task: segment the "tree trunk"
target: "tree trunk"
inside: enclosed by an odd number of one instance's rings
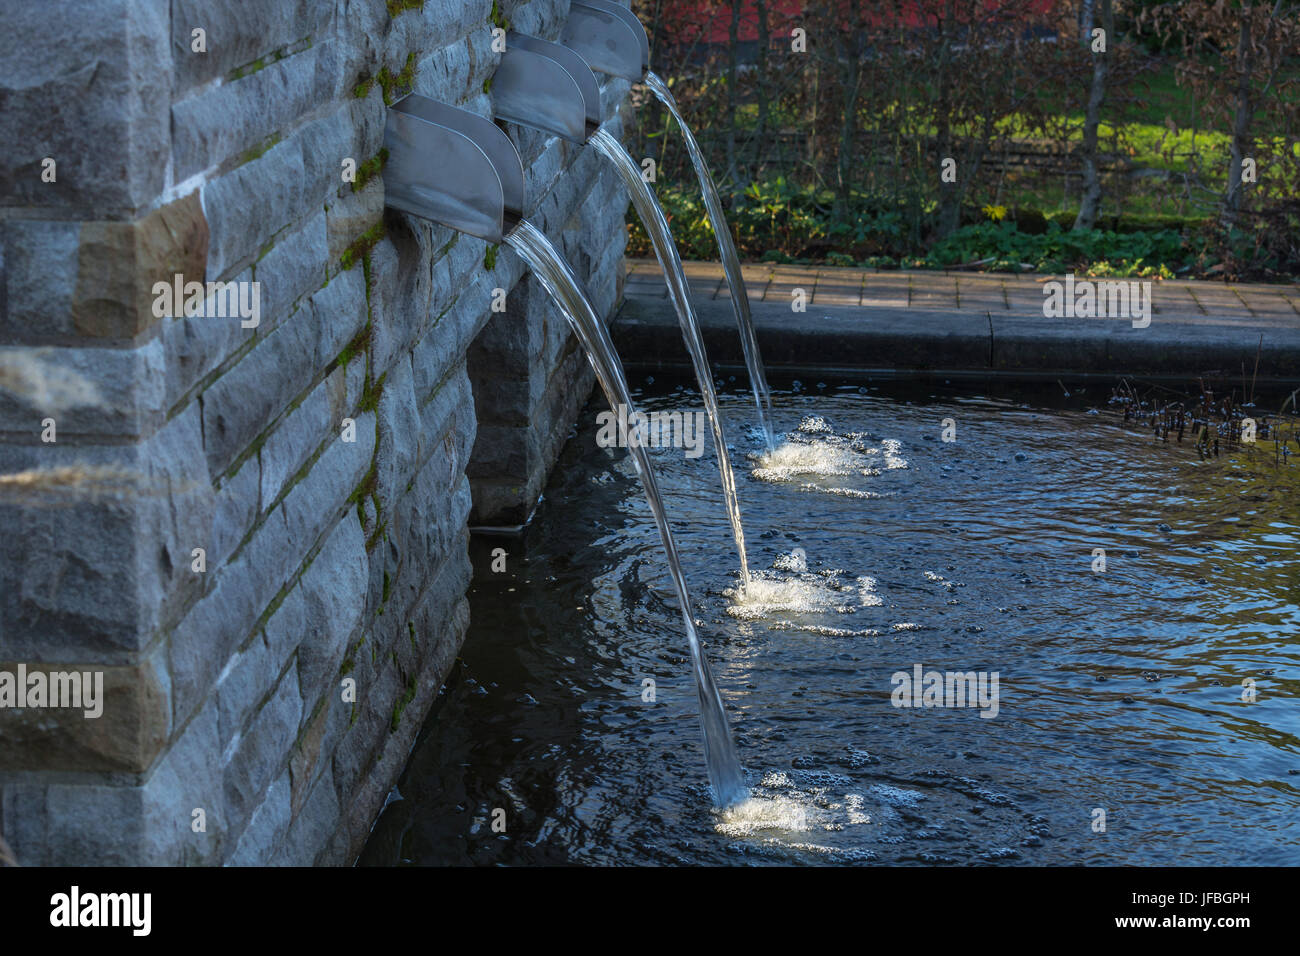
[[[768,56],[770,41],[767,0],[756,0],[757,24],[757,74],[756,78],[757,108],[757,117],[753,148],[755,177],[760,175],[763,150],[763,142],[767,129],[769,108],[768,91]]]
[[[1252,110],[1251,103],[1251,78],[1253,66],[1251,27],[1252,9],[1251,4],[1247,3],[1242,6],[1238,51],[1238,78],[1234,120],[1230,153],[1230,168],[1228,172],[1228,186],[1224,197],[1221,222],[1229,228],[1236,223],[1240,209],[1243,192],[1242,163],[1250,148],[1249,131]]]
[[[849,199],[853,180],[854,152],[857,129],[857,104],[862,74],[862,65],[851,46],[845,45],[844,52],[843,98],[837,161],[836,197],[833,215],[837,218],[846,219],[849,211]]]
[[[728,178],[734,183],[740,180],[736,160],[736,134],[738,55],[738,37],[742,0],[731,0],[731,17],[729,27],[729,50],[727,92],[726,158]]]
[[[1110,59],[1114,48],[1112,0],[1102,0],[1101,12],[1107,52],[1092,54],[1095,58],[1091,87],[1085,117],[1083,143],[1081,151],[1083,181],[1081,203],[1073,228],[1077,230],[1088,230],[1094,228],[1099,212],[1102,194],[1098,161],[1098,131],[1102,106],[1105,99]]]
[[[937,133],[936,142],[940,176],[939,191],[940,195],[937,227],[938,237],[942,238],[952,233],[959,226],[961,193],[959,186],[965,171],[958,167],[956,171],[957,182],[944,182],[942,176],[944,159],[953,158],[952,121],[952,82],[949,62],[951,43],[949,32],[954,18],[954,0],[949,0],[945,4],[942,21],[939,25],[940,46],[936,61],[938,92],[936,105]]]

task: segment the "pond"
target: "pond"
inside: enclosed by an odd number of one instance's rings
[[[652,450],[709,658],[723,695],[753,799],[725,812],[712,807],[688,653],[656,531],[625,450],[597,446],[599,402],[585,408],[524,539],[475,537],[470,634],[361,860],[366,865],[621,864],[1295,864],[1300,862],[1300,506],[1295,462],[1280,481],[1271,463],[1241,455],[1203,462],[1189,445],[1163,444],[1105,407],[1110,388],[1001,391],[901,381],[772,383],[775,425],[791,434],[773,459],[766,451],[743,380],[719,384],[755,580],[743,599],[712,449],[699,459],[671,447]],[[695,389],[644,373],[632,379],[640,409],[691,412],[700,408]],[[506,549],[505,572],[492,572],[494,548]]]

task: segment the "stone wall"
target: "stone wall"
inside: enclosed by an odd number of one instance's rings
[[[504,526],[525,521],[592,379],[574,338],[513,253],[384,209],[382,140],[387,103],[409,89],[489,116],[493,21],[555,40],[568,0],[334,0],[55,0],[39,4],[4,0],[0,38],[0,669],[103,673],[103,716],[72,709],[0,707],[0,829],[24,864],[346,863],[354,859],[458,650],[467,626],[467,522]],[[511,129],[525,161],[531,218],[564,249],[607,316],[620,296],[626,195],[594,153],[536,133]],[[154,284],[178,274],[190,280],[258,283],[260,321],[156,313]],[[627,83],[605,83],[606,117],[626,99]],[[495,288],[509,290],[504,314],[489,311]],[[345,182],[346,159],[360,172]]]

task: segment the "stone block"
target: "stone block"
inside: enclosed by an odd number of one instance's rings
[[[209,227],[209,241],[206,266],[208,278],[216,281],[241,270],[252,263],[277,235],[295,222],[306,211],[304,174],[305,168],[301,142],[292,140],[277,143],[262,155],[203,185],[202,200]]]
[[[361,625],[369,566],[364,537],[354,514],[346,514],[329,536],[296,585],[266,624],[267,643],[279,661],[296,650],[302,699],[314,705],[338,673],[349,641],[354,639]]]
[[[226,812],[230,823],[242,825],[272,778],[287,769],[287,755],[295,740],[302,713],[302,702],[296,673],[290,667],[253,717],[245,733],[229,745],[222,772]]]
[[[267,0],[252,5],[236,0],[171,0],[171,21],[170,44],[173,64],[172,89],[177,94],[217,78],[235,74],[232,85],[250,79],[266,67],[282,62],[284,52],[302,47],[306,41],[321,39],[323,31],[329,30],[337,7],[308,0]],[[198,53],[193,50],[195,28],[205,31],[206,53]]]
[[[164,187],[170,133],[167,110],[172,62],[168,41],[167,0],[108,0],[90,5],[74,0],[50,0],[37,4],[7,4],[0,47],[0,206],[34,207],[74,214],[82,219],[133,218],[135,211],[155,198]],[[47,157],[56,160],[56,182],[42,182],[42,161]]]
[[[73,315],[78,283],[78,256],[81,228],[80,222],[44,222],[37,220],[12,220],[0,223],[0,345],[31,344],[60,340],[75,333]]]
[[[228,866],[263,866],[267,864],[277,843],[288,828],[291,820],[290,786],[289,775],[287,771],[277,776],[259,800],[255,811],[239,838],[234,850],[226,861]]]
[[[134,667],[110,667],[94,664],[23,662],[27,677],[37,672],[44,674],[48,690],[47,706],[13,709],[13,703],[0,710],[0,765],[9,770],[142,772],[150,767],[171,735],[171,708],[165,655],[157,651]],[[0,672],[19,677],[18,662],[2,662]],[[53,706],[56,702],[76,702],[74,707]]]

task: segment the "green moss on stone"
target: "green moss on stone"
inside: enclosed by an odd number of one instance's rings
[[[346,500],[351,504],[361,504],[365,498],[374,496],[377,485],[377,462],[373,457],[371,465],[359,483]]]
[[[255,73],[264,68],[267,64],[265,58],[259,58],[251,63],[243,66],[237,67],[230,72],[229,79],[233,81]]]
[[[395,702],[392,717],[390,723],[390,728],[394,733],[398,728],[403,712],[414,698],[417,690],[417,682],[413,677],[401,697]]]
[[[504,15],[500,7],[498,0],[493,0],[492,7],[489,16],[489,21],[496,26],[508,31],[510,28],[510,22]]]
[[[399,73],[394,74],[386,67],[382,68],[375,77],[382,90],[385,104],[390,105],[403,94],[408,92],[414,80],[415,75],[416,53],[410,52],[407,56],[404,67]]]
[[[371,346],[373,335],[373,329],[370,321],[354,336],[339,354],[335,361],[335,366],[346,366],[358,356],[366,352]]]
[[[372,383],[368,383],[359,400],[358,410],[364,413],[373,411],[377,412],[380,399],[382,395],[387,373],[386,372]]]
[[[384,168],[389,156],[388,148],[381,148],[378,154],[362,163],[357,169],[355,178],[351,185],[352,192],[357,192],[364,188],[368,182]]]
[[[382,220],[361,235],[349,245],[340,258],[340,264],[344,271],[349,270],[359,261],[366,259],[373,248],[385,235],[385,227]]]
[[[460,233],[454,233],[450,239],[436,254],[433,258],[436,260],[441,258],[447,254],[457,243],[460,237]]]
[[[281,134],[276,133],[260,144],[247,150],[240,154],[238,161],[238,165],[243,165],[258,159],[281,141]]]
[[[373,551],[382,538],[386,538],[387,522],[381,520],[373,534],[367,539],[365,547],[368,553]]]

